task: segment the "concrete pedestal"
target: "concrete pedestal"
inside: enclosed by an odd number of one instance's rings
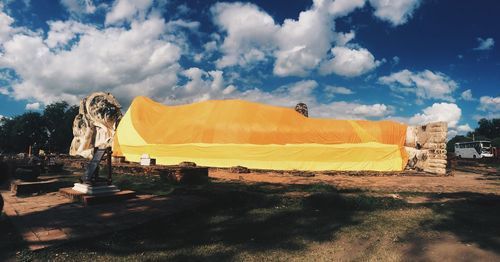
[[[103,194],[110,193],[115,193],[121,191],[114,185],[99,185],[95,186],[81,183],[75,183],[73,188],[72,189],[81,193],[89,195]]]

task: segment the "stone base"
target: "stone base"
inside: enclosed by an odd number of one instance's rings
[[[86,206],[92,205],[112,202],[123,201],[135,197],[135,191],[126,190],[114,192],[107,193],[103,193],[91,195],[80,192],[75,190],[71,188],[61,188],[59,191],[60,194],[77,202],[81,202]]]
[[[75,183],[73,188],[72,189],[78,192],[80,192],[84,194],[91,195],[102,194],[119,192],[120,191],[116,186],[112,185],[100,185],[96,186],[80,183]]]
[[[49,180],[40,181],[32,182],[28,182],[19,180],[15,180],[11,182],[10,189],[12,195],[24,195],[43,192],[44,193],[57,191],[60,187],[68,186],[68,183],[62,182],[57,179],[53,179]]]

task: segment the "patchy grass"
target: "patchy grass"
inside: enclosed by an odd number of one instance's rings
[[[122,190],[132,190],[140,194],[165,195],[172,193],[176,186],[168,181],[157,176],[148,176],[126,175],[122,174],[120,175],[113,175],[113,182],[116,186]]]

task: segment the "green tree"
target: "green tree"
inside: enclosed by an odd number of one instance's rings
[[[492,140],[492,146],[495,147],[499,147],[500,149],[500,137],[498,137]]]
[[[489,120],[484,118],[478,121],[478,126],[475,130],[473,135],[490,140],[500,137],[500,119],[493,119]],[[475,139],[478,140],[480,139]]]
[[[10,152],[28,152],[29,146],[36,144],[39,148],[43,148],[46,146],[48,137],[47,132],[45,126],[44,120],[41,114],[37,112],[27,112],[23,114],[18,116],[17,116],[7,122],[5,133],[7,136],[8,141],[4,141],[8,144],[7,149]]]
[[[72,131],[72,124],[75,117],[78,113],[78,106],[70,106],[65,102],[57,102],[46,106],[43,112],[43,115],[37,112],[27,112],[21,115],[16,116],[12,118],[4,118],[0,120],[0,151],[11,153],[27,152],[30,146],[36,145],[41,149],[52,152],[67,153],[69,149],[73,136]]]
[[[456,136],[447,142],[447,151],[450,152],[454,152],[454,144],[460,142],[468,142],[472,141],[472,138],[460,135]]]
[[[43,113],[47,130],[48,136],[47,150],[51,152],[67,152],[70,146],[73,135],[72,132],[72,123],[75,117],[78,113],[78,106],[69,106],[68,103],[63,101],[64,102],[57,102],[46,106]]]

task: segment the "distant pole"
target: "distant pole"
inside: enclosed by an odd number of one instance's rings
[[[475,134],[473,132],[473,141],[475,141]]]

